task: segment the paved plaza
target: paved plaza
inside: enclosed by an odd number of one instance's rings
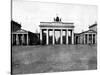
[[[51,45],[47,46],[49,45],[42,46],[38,45],[39,46],[13,46],[12,49],[12,70],[13,74],[21,74],[36,73],[53,72],[71,71],[88,70],[93,70],[97,68],[97,49],[96,45]]]

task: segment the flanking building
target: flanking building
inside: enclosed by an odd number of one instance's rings
[[[97,23],[94,24],[90,26],[89,25],[89,30],[92,30],[97,32]]]
[[[74,23],[67,22],[63,22],[60,20],[62,19],[57,16],[56,19],[55,17],[53,22],[40,22],[40,26],[39,24],[40,30],[40,38],[41,44],[47,44],[45,45],[54,44],[52,45],[59,44],[74,44]],[[57,33],[61,35],[58,37],[58,39],[55,37],[57,36],[56,33],[59,32]],[[50,32],[52,32],[52,35],[50,35]],[[64,32],[64,36],[63,34]]]
[[[92,24],[94,25],[89,26],[89,30],[85,31],[81,33],[76,33],[74,34],[75,38],[74,37],[75,41],[75,44],[97,44],[97,24]]]
[[[28,45],[36,45],[40,43],[39,38],[39,34],[38,33],[34,33],[23,29],[21,29],[21,24],[18,23],[14,21],[11,21],[11,41],[12,47],[14,45],[15,46]]]

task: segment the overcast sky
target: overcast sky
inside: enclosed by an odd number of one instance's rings
[[[79,32],[83,31],[88,30],[88,26],[95,23],[97,20],[97,6],[91,5],[85,5],[69,4],[64,4],[54,3],[38,2],[31,1],[25,0],[12,0],[12,16],[13,20],[19,23],[21,23],[22,27],[22,29],[24,29],[32,32],[36,32],[37,29],[39,33],[39,26],[40,22],[52,22],[54,17],[56,17],[57,14],[60,18],[62,18],[62,22],[73,22],[75,26],[75,32],[79,33]]]

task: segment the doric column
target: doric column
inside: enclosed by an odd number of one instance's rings
[[[20,44],[19,43],[18,33],[17,35],[16,33],[16,45]]]
[[[80,34],[78,37],[78,44],[80,44]]]
[[[66,29],[66,44],[68,44],[68,29]]]
[[[29,40],[28,33],[27,34],[27,46],[29,44]]]
[[[53,46],[55,43],[55,30],[53,28]]]
[[[89,34],[87,34],[87,44],[89,44]]]
[[[60,41],[62,45],[62,28],[61,30],[61,34],[60,35],[61,38]]]
[[[95,44],[97,44],[97,34],[95,34]]]
[[[40,29],[40,42],[42,45],[42,29]]]
[[[87,40],[86,38],[87,41],[87,45],[88,43],[88,33],[87,36]]]
[[[13,44],[13,34],[11,34],[12,42],[12,46]]]
[[[91,39],[92,37],[92,45],[93,43],[93,33]]]
[[[85,41],[85,33],[84,36],[84,44],[86,44]]]
[[[22,43],[23,45],[24,41],[24,34],[22,34],[22,39],[21,37]]]
[[[87,35],[86,38],[86,44],[88,44],[87,38],[89,38],[87,36],[89,35],[85,34]]]
[[[72,29],[72,44],[74,44],[74,34]]]
[[[46,41],[47,46],[48,44],[48,39],[49,41],[48,34],[48,28],[47,30]]]
[[[79,38],[80,43],[81,45],[81,34]]]

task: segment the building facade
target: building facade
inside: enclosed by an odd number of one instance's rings
[[[39,37],[39,33],[35,33],[22,29],[21,30],[21,25],[14,21],[12,21],[11,24],[11,42],[12,46],[16,46],[29,45],[38,45],[40,42]]]
[[[47,44],[45,45],[54,44],[52,45],[59,44],[74,44],[74,27],[73,23],[62,22],[61,20],[62,19],[57,16],[58,17],[54,18],[54,22],[40,22],[40,26],[39,24],[40,28],[40,38],[41,44]],[[57,41],[56,37],[57,35],[56,36],[57,31],[60,35],[60,36]],[[50,32],[52,32],[52,36],[50,36]],[[65,33],[65,35],[62,34]]]
[[[28,45],[29,43],[28,32],[24,30],[20,29],[20,30],[15,31],[17,32],[12,32],[12,45]]]
[[[76,32],[74,36],[75,38],[74,37],[75,41],[74,41],[76,45],[77,44],[97,44],[97,24],[92,24],[94,25],[89,26],[89,30],[85,31],[81,33],[77,33],[76,35]]]
[[[96,44],[97,43],[96,38],[97,32],[96,32],[92,30],[90,30],[80,33],[80,44]]]
[[[78,33],[74,33],[74,44],[80,44],[80,34]]]

